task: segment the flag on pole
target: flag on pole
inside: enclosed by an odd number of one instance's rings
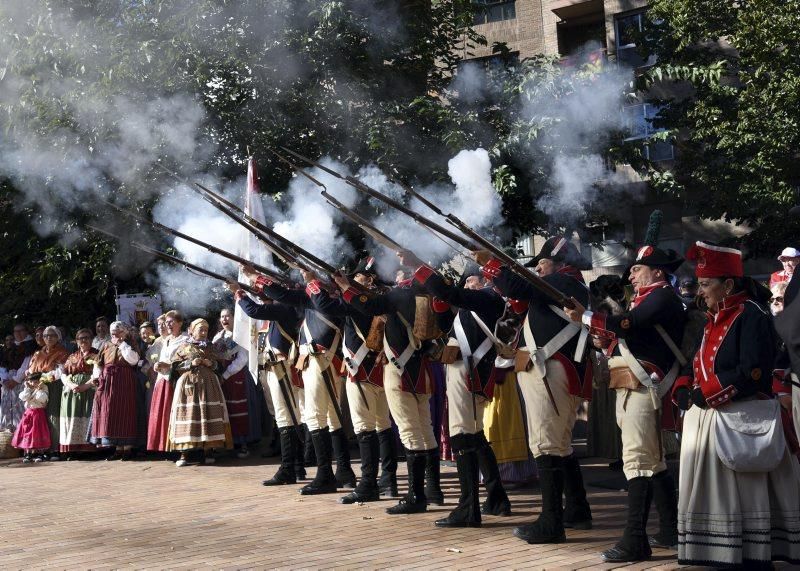
[[[257,338],[262,322],[248,317],[237,304],[234,310],[233,340],[249,351],[249,362],[248,367],[255,381],[258,382],[258,367]],[[244,206],[244,212],[249,216],[262,223],[266,223],[260,192],[257,167],[254,159],[250,158],[248,162],[247,182]],[[239,252],[240,256],[257,264],[270,265],[270,254],[264,245],[250,232],[246,229],[242,228]],[[247,278],[240,271],[238,280],[246,283]]]

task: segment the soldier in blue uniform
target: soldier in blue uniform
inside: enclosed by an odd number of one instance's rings
[[[383,370],[386,360],[384,353],[370,348],[368,339],[381,316],[373,317],[360,312],[339,297],[333,299],[323,290],[311,298],[316,306],[324,307],[328,314],[344,317],[344,332],[342,345],[343,367],[347,374],[346,392],[353,425],[359,445],[361,464],[361,477],[353,491],[339,499],[339,503],[348,504],[379,500],[382,492],[385,497],[397,497],[397,482],[396,478],[397,456],[387,399],[383,387]],[[367,258],[358,262],[349,277],[365,288],[375,293],[379,292],[377,276],[372,269],[372,258]],[[378,481],[379,458],[383,469],[380,485]]]
[[[301,436],[303,397],[302,382],[293,367],[297,352],[296,341],[302,319],[302,315],[296,307],[271,301],[263,304],[256,303],[234,282],[230,282],[228,287],[233,291],[238,304],[245,314],[254,319],[269,320],[267,331],[259,332],[259,368],[263,368],[259,375],[265,375],[268,392],[271,398],[280,437],[281,453],[281,465],[273,477],[263,482],[264,486],[295,484],[298,479],[305,479],[305,473],[302,454],[304,440]]]
[[[628,310],[618,315],[587,311],[581,303],[565,311],[575,322],[584,324],[594,337],[604,340],[605,351],[609,358],[610,380],[609,387],[616,390],[616,415],[622,438],[623,471],[628,481],[628,521],[621,541],[601,555],[606,562],[646,561],[651,555],[651,546],[673,548],[677,547],[677,498],[674,480],[667,469],[661,437],[661,428],[675,428],[662,424],[662,417],[670,418],[671,404],[667,397],[685,359],[680,352],[686,320],[686,312],[682,301],[670,283],[669,277],[684,261],[672,250],[664,251],[652,246],[645,246],[638,251],[636,260],[625,273],[637,293]],[[648,541],[646,530],[650,501],[655,498],[660,518],[660,532]]]
[[[322,285],[311,272],[302,272],[306,285],[305,290],[288,289],[275,284],[265,276],[258,274],[252,267],[242,266],[243,273],[254,283],[255,288],[273,300],[303,309],[304,313],[298,340],[299,353],[296,368],[301,371],[305,394],[305,417],[314,445],[318,469],[314,480],[301,489],[301,494],[308,495],[337,492],[337,487],[356,487],[356,477],[351,468],[348,442],[341,423],[340,413],[341,383],[338,372],[340,361],[336,354],[341,340],[343,319],[327,313],[323,303],[316,303],[311,299],[322,291]],[[333,451],[336,457],[337,471],[333,473],[331,456]],[[334,300],[328,299],[329,305],[337,305]]]
[[[450,325],[449,341],[442,360],[446,365],[446,376],[450,443],[455,454],[461,492],[458,506],[446,517],[435,522],[436,527],[481,527],[481,513],[488,515],[511,515],[511,505],[502,483],[496,458],[483,430],[484,410],[491,399],[498,376],[495,372],[495,325],[503,315],[506,305],[502,297],[488,285],[478,270],[465,276],[464,287],[457,287],[409,252],[401,252],[402,266],[415,268],[414,279],[448,306],[438,305],[451,316],[450,304],[458,310]],[[484,505],[479,504],[478,477],[479,471],[483,473],[488,496]]]
[[[343,291],[343,299],[357,310],[369,316],[385,315],[384,352],[389,362],[384,367],[383,385],[391,414],[399,429],[401,441],[406,449],[409,485],[408,494],[397,505],[387,509],[388,514],[420,513],[427,510],[428,495],[432,495],[433,503],[442,503],[443,499],[439,481],[439,450],[431,422],[430,401],[433,385],[428,368],[428,343],[414,336],[414,325],[417,318],[417,293],[410,282],[405,282],[387,292],[368,295],[360,293],[351,287],[348,279],[341,275],[334,278]]]
[[[558,543],[566,541],[565,528],[591,529],[591,515],[579,463],[573,452],[571,441],[578,408],[582,401],[591,397],[591,368],[586,361],[586,342],[588,337],[552,300],[484,250],[472,253],[484,274],[505,297],[530,302],[523,328],[525,351],[519,349],[517,363],[518,383],[525,402],[530,448],[537,464],[542,493],[542,510],[537,522],[515,528],[514,535],[530,543]],[[589,293],[578,268],[585,263],[574,246],[563,237],[557,236],[547,240],[532,262],[541,278],[564,294],[587,304]],[[562,506],[562,494],[567,500]]]

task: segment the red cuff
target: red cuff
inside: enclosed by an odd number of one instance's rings
[[[442,299],[434,297],[431,302],[431,305],[435,313],[443,313],[447,312],[450,308],[450,304]]]
[[[352,299],[360,294],[359,293],[358,291],[352,287],[348,287],[348,289],[343,292],[342,296],[344,300],[348,303],[351,303]]]
[[[493,279],[499,276],[503,265],[499,260],[495,258],[491,258],[481,269],[483,276],[487,279]]]
[[[594,336],[602,339],[613,340],[617,337],[613,332],[608,330],[606,325],[607,315],[601,312],[592,312],[589,324],[589,333]]]
[[[259,275],[256,279],[254,286],[257,291],[261,292],[265,286],[270,286],[273,282],[268,277],[263,275]]]
[[[516,314],[520,315],[524,313],[528,310],[529,304],[529,300],[525,300],[507,299],[512,309]]]
[[[676,397],[678,390],[682,388],[686,388],[687,390],[691,390],[692,386],[692,378],[687,375],[683,376],[679,376],[675,381],[671,390],[671,399],[673,403],[677,406],[678,405]]]
[[[319,294],[321,291],[321,283],[316,278],[310,282],[307,283],[305,288],[306,294],[310,297]]]
[[[777,369],[773,371],[772,382],[772,389],[773,393],[777,394],[782,393],[791,393],[791,387],[790,383],[786,379],[786,369]]]
[[[729,385],[729,386],[718,392],[712,395],[704,395],[709,406],[715,408],[724,404],[731,400],[739,392],[734,385]]]
[[[437,272],[433,269],[425,265],[421,265],[415,272],[413,276],[415,280],[421,284],[424,284],[428,280],[430,276]]]

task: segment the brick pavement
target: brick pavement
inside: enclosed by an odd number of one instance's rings
[[[142,460],[129,462],[79,461],[23,465],[18,461],[0,461],[0,488],[3,510],[0,539],[0,569],[236,568],[308,568],[481,569],[614,568],[600,563],[598,552],[612,545],[620,533],[624,516],[624,493],[588,486],[595,522],[594,530],[569,532],[566,544],[535,546],[525,544],[511,535],[513,526],[532,520],[541,505],[535,488],[512,492],[514,515],[508,518],[486,517],[482,529],[438,530],[432,523],[453,507],[458,494],[455,468],[442,467],[442,478],[448,504],[414,516],[388,516],[383,511],[392,501],[347,506],[336,504],[336,495],[300,497],[295,486],[264,488],[259,482],[274,471],[274,461],[255,458],[244,461],[231,458],[213,465],[178,468],[164,460]],[[651,561],[629,566],[633,569],[675,569],[674,552],[658,550]],[[606,480],[613,476],[602,463],[584,460],[586,482]]]

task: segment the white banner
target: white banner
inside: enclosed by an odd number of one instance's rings
[[[121,294],[116,297],[116,301],[117,311],[116,320],[121,321],[132,327],[137,328],[145,321],[153,322],[154,326],[158,316],[162,314],[162,299],[160,294],[153,295],[143,294]]]
[[[257,336],[262,323],[260,320],[253,320],[246,315],[236,303],[234,310],[234,317],[233,340],[249,351],[249,360],[248,367],[255,381],[258,382],[258,369]],[[245,199],[244,212],[255,220],[266,224],[260,193],[256,162],[251,158],[248,163],[247,185]],[[270,265],[270,255],[265,246],[248,229],[242,228],[242,232],[239,255],[252,262],[262,265]],[[240,282],[247,282],[240,270],[238,278]]]

